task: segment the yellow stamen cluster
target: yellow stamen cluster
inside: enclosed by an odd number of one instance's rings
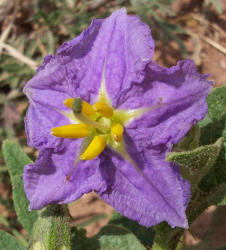
[[[74,117],[78,119],[82,123],[76,124],[71,124],[53,128],[51,130],[52,135],[58,137],[75,139],[76,138],[83,138],[92,135],[92,140],[81,154],[80,156],[80,160],[89,160],[93,159],[102,153],[105,148],[107,143],[113,141],[116,143],[120,143],[123,138],[123,134],[124,130],[122,125],[119,123],[114,121],[114,109],[104,102],[100,101],[92,105],[86,102],[79,99],[69,98],[63,101],[64,105],[73,110]]]

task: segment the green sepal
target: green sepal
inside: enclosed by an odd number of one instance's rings
[[[26,250],[27,248],[18,241],[18,240],[8,233],[4,232],[5,231],[0,230],[0,249],[5,250]]]
[[[19,220],[23,227],[30,233],[31,233],[34,222],[37,220],[37,211],[29,211],[28,208],[29,204],[24,191],[23,180],[22,175],[23,177],[23,170],[24,166],[32,162],[30,158],[24,153],[18,144],[14,141],[6,140],[3,144],[3,155],[7,165],[12,185],[13,196],[14,206]]]
[[[71,242],[70,244],[71,237],[69,225],[69,214],[66,206],[54,205],[50,205],[42,210],[39,214],[38,220],[36,222],[33,228],[32,237],[30,243],[30,250],[37,250],[41,249],[50,250],[54,249],[57,250],[68,250],[72,248],[70,248]]]
[[[202,179],[210,170],[214,165],[218,157],[223,144],[223,142],[222,138],[219,138],[215,144],[202,146],[193,150],[178,153],[176,152],[169,153],[166,158],[167,161],[171,161],[176,163],[179,164],[182,177],[186,179],[190,182],[191,186],[191,191],[193,192]]]

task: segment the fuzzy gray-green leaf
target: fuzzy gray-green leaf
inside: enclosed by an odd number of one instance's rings
[[[85,249],[94,250],[119,250],[117,249],[124,250],[144,250],[149,249],[152,243],[153,239],[153,231],[149,231],[149,233],[151,244],[147,244],[148,240],[147,238],[145,247],[140,240],[144,238],[135,236],[137,236],[138,233],[140,237],[143,232],[139,233],[137,229],[135,234],[126,227],[130,225],[125,225],[125,221],[123,217],[119,220],[119,217],[117,213],[110,222],[114,222],[114,224],[109,224],[102,228],[98,234],[91,238],[86,238],[86,231],[83,229],[72,228],[72,250],[81,250]],[[120,224],[121,226],[117,225],[115,224]],[[148,231],[148,229],[145,230]],[[146,233],[147,236],[147,232]]]
[[[120,249],[121,250],[146,250],[146,249],[135,236],[132,232],[126,229],[119,226],[109,224],[101,229],[101,231],[94,237],[98,240],[99,248],[99,249],[106,250],[116,250]]]
[[[222,138],[220,138],[215,144],[203,146],[190,151],[187,151],[178,153],[174,152],[167,155],[167,161],[171,161],[175,162],[180,165],[181,175],[190,182],[192,191],[194,190],[202,179],[209,171],[214,165],[217,159],[222,146]]]
[[[152,246],[155,234],[153,230],[151,229],[149,229],[140,225],[135,221],[131,220],[117,212],[115,212],[109,222],[111,224],[113,224],[124,228],[127,229],[132,232],[143,245],[148,248],[148,247],[151,248]]]
[[[222,86],[224,87],[217,88],[212,91],[207,98],[208,108],[208,113],[204,120],[198,123],[201,129],[200,145],[213,144],[218,138],[223,137],[223,146],[215,165],[205,177],[202,181],[199,186],[203,192],[209,192],[216,189],[220,185],[226,182],[226,86]]]
[[[222,206],[226,205],[226,183],[224,183],[222,184],[221,185],[217,187],[217,189],[210,193],[209,198],[208,197],[210,204],[213,204],[218,206]]]
[[[3,144],[3,152],[4,158],[8,167],[8,169],[10,176],[13,189],[13,197],[14,205],[18,218],[18,219],[24,228],[29,232],[33,231],[32,230],[33,225],[37,218],[37,212],[35,211],[29,211],[28,208],[29,204],[24,191],[23,180],[22,178],[23,174],[23,169],[25,165],[30,163],[32,162],[28,156],[21,150],[20,146],[15,143],[15,142],[7,140]]]
[[[26,250],[26,247],[23,245],[15,238],[8,233],[4,232],[5,231],[0,230],[0,249],[5,250]]]

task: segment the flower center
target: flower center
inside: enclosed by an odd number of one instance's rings
[[[84,101],[79,98],[69,98],[64,101],[64,105],[72,109],[73,115],[74,120],[80,122],[77,124],[71,124],[53,128],[51,130],[52,135],[63,138],[69,138],[73,139],[80,138],[85,138],[80,154],[80,160],[89,160],[93,159],[102,153],[106,146],[107,145],[116,146],[122,142],[124,129],[118,118],[117,112],[115,115],[113,108],[104,102],[100,101],[92,105]]]

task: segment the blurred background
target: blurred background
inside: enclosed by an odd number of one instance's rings
[[[37,156],[38,152],[34,149],[27,146],[23,120],[28,106],[28,102],[22,91],[24,85],[34,74],[36,69],[42,62],[45,55],[55,53],[60,44],[75,37],[90,24],[94,18],[103,18],[108,16],[115,10],[124,6],[129,14],[136,14],[150,26],[156,45],[154,60],[163,66],[174,66],[178,60],[189,58],[193,60],[201,73],[210,73],[210,79],[215,81],[215,87],[221,86],[226,83],[226,0],[220,0],[95,0],[91,1],[71,0],[0,0],[0,145],[4,139],[14,139],[20,144],[25,152],[34,160]],[[73,219],[71,224],[86,228],[88,236],[95,235],[108,220],[114,210],[98,198],[96,194],[92,193],[69,205]],[[17,219],[14,211],[11,194],[11,187],[8,173],[0,150],[0,228],[14,235],[22,241],[26,236]],[[193,224],[190,231],[186,233],[185,239],[188,245],[194,245],[209,236],[211,221],[216,210],[213,205],[199,218]],[[217,248],[226,245],[226,222],[222,219],[212,230],[211,239]],[[226,214],[224,206],[219,213]]]

